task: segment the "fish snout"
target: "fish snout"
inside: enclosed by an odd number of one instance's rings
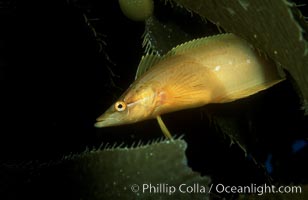
[[[104,121],[102,120],[100,120],[100,118],[95,119],[98,121],[94,124],[94,127],[98,128],[105,127],[104,125]]]
[[[93,125],[97,128],[107,127],[112,126],[116,126],[122,124],[121,115],[120,117],[118,113],[111,113],[107,112],[97,118],[96,120],[97,122]]]
[[[96,119],[96,123],[93,125],[97,128],[100,128],[108,126],[107,124],[109,123],[107,123],[108,119],[106,122],[106,115],[104,114],[100,116]]]

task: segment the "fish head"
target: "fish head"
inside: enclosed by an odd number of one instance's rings
[[[95,123],[95,127],[101,128],[102,127],[114,126],[133,123],[154,117],[153,114],[154,108],[155,110],[156,92],[150,87],[146,87],[140,86],[136,87],[132,86],[134,87],[129,88],[127,92],[126,92],[112,105],[101,116],[97,118],[97,122]]]

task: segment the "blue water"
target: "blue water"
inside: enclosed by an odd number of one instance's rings
[[[271,174],[273,170],[272,163],[272,154],[269,154],[265,162],[265,167],[268,173]]]
[[[295,153],[299,151],[305,147],[308,143],[308,141],[302,140],[297,140],[293,143],[292,148],[292,152]]]

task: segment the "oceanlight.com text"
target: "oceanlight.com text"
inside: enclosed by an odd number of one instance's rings
[[[221,184],[217,184],[215,187],[215,191],[218,193],[229,193],[248,194],[258,194],[256,195],[270,194],[281,193],[279,194],[291,193],[298,194],[302,193],[302,189],[301,186],[278,186],[265,184],[263,185],[252,184],[244,186],[233,186]]]
[[[130,188],[131,188],[132,192],[137,193],[164,194],[171,195],[175,193],[197,193],[204,194],[213,192],[216,193],[223,193],[246,194],[255,194],[259,195],[268,194],[273,194],[277,193],[284,194],[288,193],[301,194],[302,190],[301,186],[278,186],[265,184],[259,185],[253,183],[249,185],[243,186],[237,186],[225,185],[221,183],[217,184],[203,185],[198,183],[188,184],[181,184],[177,186],[164,183],[155,184],[149,183],[143,184],[132,184]]]

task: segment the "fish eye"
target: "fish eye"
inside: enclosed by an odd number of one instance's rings
[[[125,102],[123,101],[119,101],[117,102],[116,102],[114,106],[117,111],[121,112],[125,110],[127,106]]]

